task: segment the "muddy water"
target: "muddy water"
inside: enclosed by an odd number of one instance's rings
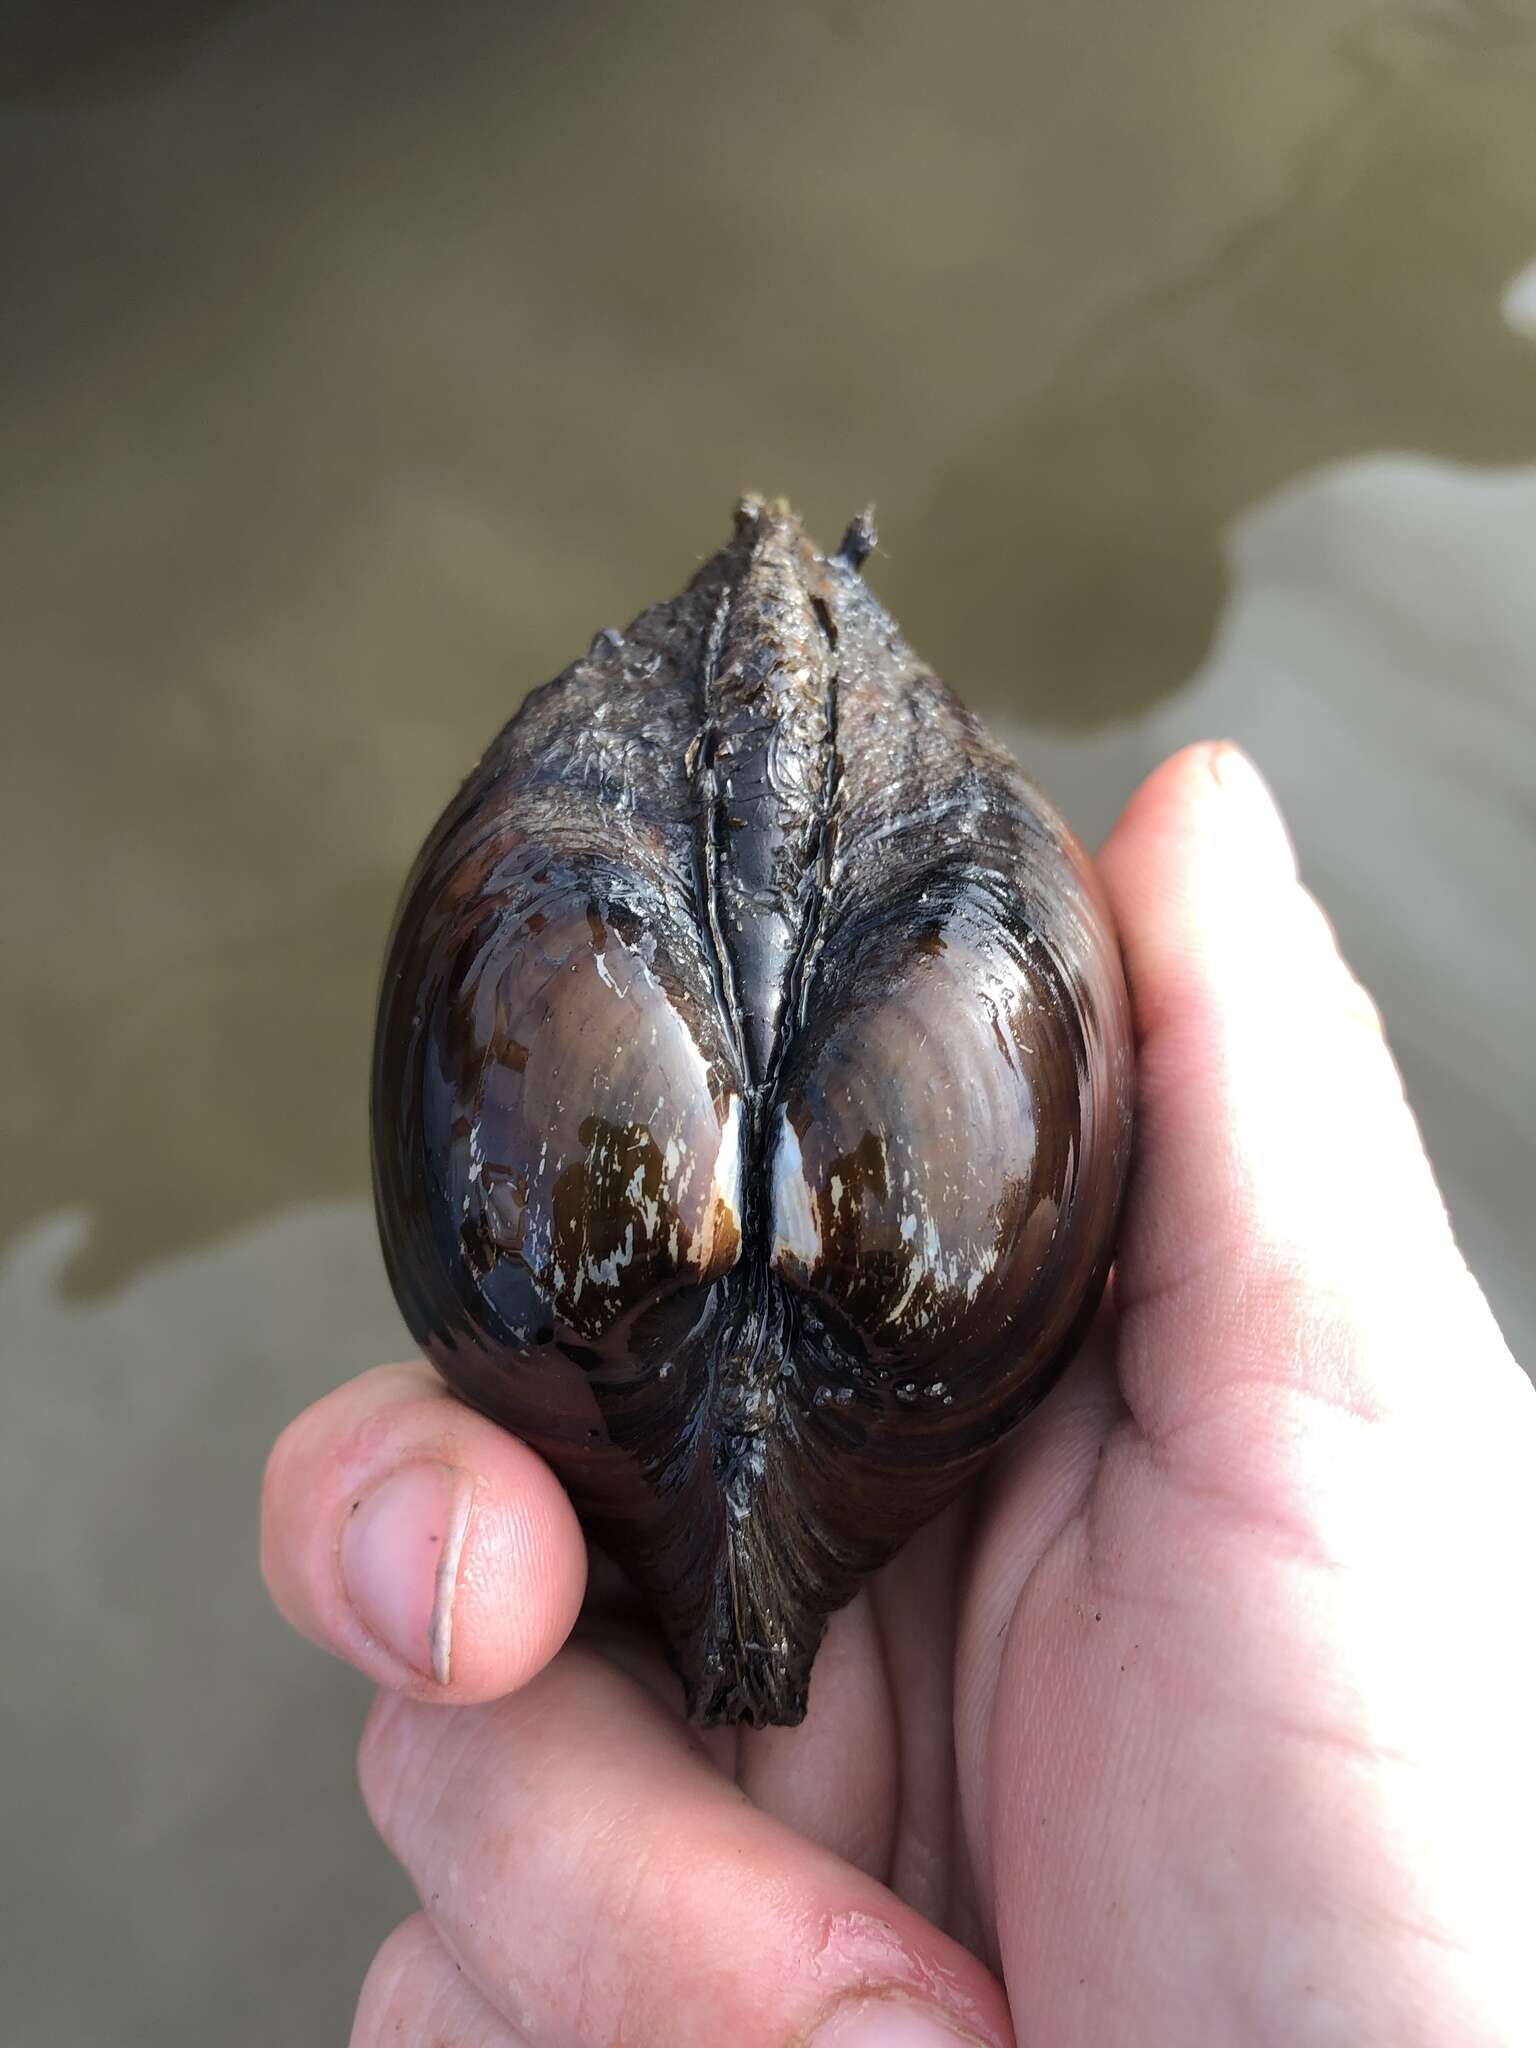
[[[1222,602],[1224,523],[1291,476],[1364,450],[1407,447],[1486,464],[1536,458],[1536,355],[1498,316],[1500,292],[1536,251],[1536,9],[1223,6],[935,9],[902,1],[773,10],[274,7],[177,14],[149,49],[111,26],[71,45],[53,8],[9,49],[0,148],[5,209],[0,594],[7,700],[3,811],[25,876],[10,924],[29,967],[0,1021],[7,1150],[0,1231],[76,1203],[94,1218],[69,1280],[86,1291],[295,1201],[363,1187],[360,1064],[379,940],[402,863],[453,779],[525,688],[690,569],[743,484],[790,493],[823,532],[870,498],[884,520],[879,584],[920,645],[983,708],[1049,724],[1104,725],[1180,689],[1199,666]]]
[[[1536,0],[1484,6],[1109,0],[1077,8],[814,0],[773,8],[170,4],[153,11],[32,3],[9,11],[0,60],[0,807],[8,837],[7,1001],[0,1008],[0,1311],[31,1367],[23,1431],[0,1443],[5,1554],[39,1557],[17,1623],[85,1666],[72,1719],[34,1658],[6,1832],[39,1845],[19,2041],[339,2039],[354,1978],[397,1896],[363,1841],[345,1781],[356,1690],[265,1622],[250,1566],[246,1507],[263,1443],[285,1412],[391,1340],[367,1213],[363,1078],[377,958],[402,869],[449,788],[526,689],[691,571],[744,486],[789,494],[824,537],[873,499],[885,544],[870,573],[919,646],[1012,739],[1091,837],[1160,752],[1213,729],[1251,743],[1291,810],[1306,866],[1381,999],[1465,1240],[1512,1332],[1536,1340],[1527,1248],[1536,1145],[1536,912]],[[249,1911],[221,1906],[209,1865],[239,1871]]]

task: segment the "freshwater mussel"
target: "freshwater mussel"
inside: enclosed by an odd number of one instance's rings
[[[406,1323],[453,1389],[539,1449],[566,1484],[590,1533],[636,1580],[656,1613],[693,1713],[704,1722],[798,1722],[827,1616],[962,1486],[1055,1380],[1091,1320],[1106,1277],[1129,1144],[1133,1064],[1126,992],[1112,924],[1086,857],[1059,817],[905,643],[860,574],[874,534],[856,519],[835,554],[817,554],[784,505],[745,500],[731,538],[676,599],[652,607],[525,700],[431,832],[406,885],[382,982],[373,1082],[374,1186],[386,1261]]]

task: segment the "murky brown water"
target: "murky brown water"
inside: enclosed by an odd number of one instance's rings
[[[7,1707],[0,1832],[30,1847],[13,1923],[16,2048],[339,2039],[366,1956],[404,1903],[356,1813],[348,1766],[362,1688],[279,1631],[256,1586],[250,1523],[263,1448],[294,1407],[399,1342],[366,1215],[365,1073],[376,969],[397,885],[429,818],[524,690],[691,571],[745,486],[789,494],[825,538],[872,498],[886,543],[871,573],[919,647],[1012,736],[1090,834],[1158,753],[1204,729],[1251,743],[1294,816],[1305,864],[1379,997],[1470,1253],[1517,1340],[1536,1356],[1528,1219],[1536,1156],[1536,906],[1536,2],[1081,0],[1079,5],[804,0],[771,8],[223,0],[15,0],[0,32],[0,812],[7,829],[7,997],[0,1009],[0,1338],[22,1362],[0,1460],[7,1640],[27,1644]]]
[[[8,707],[3,800],[21,873],[10,941],[28,963],[0,1024],[8,1156],[0,1231],[68,1203],[96,1217],[71,1283],[100,1289],[146,1258],[295,1201],[364,1185],[360,1069],[379,940],[403,862],[444,792],[524,688],[689,571],[743,485],[789,492],[824,532],[873,498],[887,538],[878,581],[916,639],[976,702],[1058,722],[1105,721],[1181,684],[1200,661],[1223,590],[1218,537],[1227,518],[1292,473],[1363,448],[1408,446],[1488,462],[1536,455],[1536,363],[1497,317],[1498,288],[1536,249],[1536,9],[1231,6],[1220,0],[1080,9],[836,4],[772,8],[167,9],[158,38],[85,37],[55,8],[10,43],[0,126],[6,285],[1,591]]]

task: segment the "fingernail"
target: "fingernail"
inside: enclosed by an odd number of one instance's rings
[[[1251,799],[1260,795],[1272,802],[1267,787],[1254,764],[1241,747],[1230,741],[1220,741],[1211,748],[1208,763],[1210,774],[1224,792]]]
[[[1296,854],[1273,792],[1249,756],[1233,742],[1222,742],[1212,747],[1208,759],[1208,772],[1225,803],[1219,817],[1234,854],[1226,875],[1234,892],[1246,896],[1256,879],[1287,887],[1296,880]]]
[[[468,1475],[438,1463],[418,1463],[398,1469],[355,1504],[341,1536],[340,1565],[348,1598],[369,1631],[415,1671],[446,1686],[450,1676],[454,1601],[461,1553],[472,1504],[473,1486]]]
[[[1248,807],[1255,817],[1261,819],[1265,830],[1281,829],[1279,809],[1273,791],[1250,756],[1234,742],[1222,741],[1213,746],[1208,759],[1208,771],[1222,794]]]
[[[808,2048],[979,2048],[976,2036],[953,2025],[931,2007],[914,2004],[902,1998],[884,1997],[842,2005],[812,2033]]]

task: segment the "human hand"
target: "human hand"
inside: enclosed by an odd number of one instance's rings
[[[1125,944],[1139,1035],[1138,1145],[1113,1295],[1089,1349],[968,1500],[925,1529],[830,1625],[801,1729],[693,1732],[643,1613],[582,1540],[563,1492],[533,1452],[451,1398],[425,1366],[380,1369],[327,1397],[289,1427],[268,1468],[263,1563],[284,1614],[384,1686],[362,1741],[363,1796],[425,1909],[385,1943],[365,1986],[352,2040],[488,2048],[689,2048],[695,2044],[908,2048],[955,2039],[1026,2048],[1516,2044],[1536,2039],[1526,1951],[1536,1802],[1529,1738],[1536,1698],[1530,1630],[1536,1403],[1458,1255],[1372,1008],[1344,970],[1257,776],[1231,748],[1191,748],[1136,794],[1100,859]]]

